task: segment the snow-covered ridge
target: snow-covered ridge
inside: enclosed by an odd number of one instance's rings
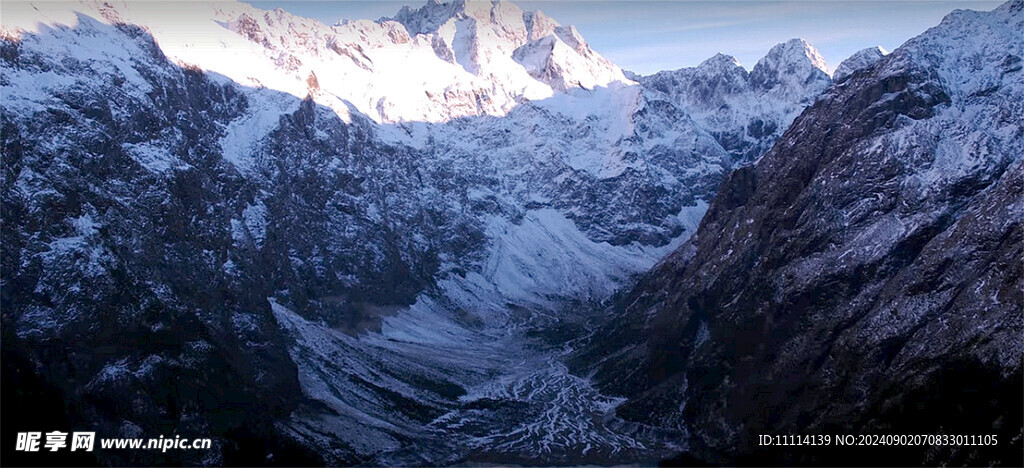
[[[333,27],[280,10],[264,11],[239,2],[197,2],[177,11],[169,11],[166,3],[148,2],[16,2],[5,6],[4,35],[17,36],[19,30],[32,31],[59,25],[76,26],[79,12],[109,23],[130,23],[144,27],[157,41],[162,51],[176,62],[223,75],[242,85],[275,89],[302,98],[308,95],[346,117],[353,108],[379,122],[420,121],[438,122],[471,115],[503,115],[524,100],[544,99],[566,89],[595,87],[628,82],[619,69],[592,50],[573,27],[564,27],[539,12],[525,12],[507,1],[483,2],[459,0],[453,3],[432,2],[417,10],[405,8],[392,19],[348,21]]]
[[[833,80],[837,81],[841,81],[853,73],[872,65],[888,53],[885,49],[879,46],[875,46],[858,51],[842,62],[836,68],[832,76]]]
[[[991,12],[967,10],[956,10],[945,17],[941,23],[907,42],[900,49],[914,61],[923,66],[935,68],[945,91],[955,99],[992,93],[1002,88],[1020,89],[1024,84],[1024,76],[1021,72],[1024,55],[1024,37],[1021,33],[1024,28],[1024,0],[1010,0]],[[889,67],[898,66],[898,61]]]
[[[661,72],[636,78],[644,87],[664,94],[694,119],[700,127],[715,136],[716,140],[739,162],[747,162],[761,155],[788,126],[805,107],[811,104],[832,83],[825,60],[811,44],[802,39],[795,38],[774,46],[749,72],[733,57],[720,53],[693,67]]]

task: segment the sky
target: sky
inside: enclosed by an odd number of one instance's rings
[[[879,45],[890,52],[908,39],[939,23],[946,14],[955,9],[991,10],[1003,2],[983,0],[940,1],[936,0],[825,0],[771,1],[729,0],[721,1],[693,0],[527,0],[514,2],[526,10],[541,10],[563,25],[574,24],[593,49],[624,69],[643,74],[695,65],[719,52],[734,56],[749,70],[773,45],[795,37],[804,38],[816,47],[833,69],[844,59],[860,49]],[[268,9],[280,7],[297,15],[316,18],[327,24],[333,24],[342,19],[375,19],[392,16],[404,5],[421,6],[427,1],[364,1],[358,0],[326,1],[253,0],[247,2],[259,8]]]

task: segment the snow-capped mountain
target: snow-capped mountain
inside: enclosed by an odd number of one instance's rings
[[[646,428],[614,417],[616,403],[561,363],[591,327],[600,304],[690,237],[729,168],[757,159],[830,84],[824,62],[809,44],[797,39],[774,47],[749,73],[722,54],[696,67],[632,80],[590,48],[576,29],[506,2],[432,2],[377,21],[360,20],[329,26],[279,10],[267,11],[232,2],[194,3],[170,15],[165,4],[145,2],[5,3],[0,48],[3,149],[3,342],[19,358],[17,372],[48,375],[39,385],[70,402],[63,425],[86,426],[110,437],[178,433],[213,435],[219,448],[211,452],[102,454],[102,463],[253,464],[441,464],[462,461],[542,463],[609,463],[653,460],[679,450],[686,428]]]
[[[793,39],[775,46],[748,72],[731,56],[718,54],[695,67],[663,72],[636,78],[644,87],[663,93],[694,119],[701,128],[711,133],[736,162],[743,163],[750,162],[765,152],[804,108],[811,104],[831,83],[826,62],[817,50],[803,39]]]
[[[833,86],[797,119],[781,139],[757,163],[731,172],[695,234],[627,293],[617,296],[607,324],[577,361],[579,373],[593,372],[602,389],[629,397],[617,414],[645,424],[691,428],[691,456],[713,464],[741,464],[751,459],[766,464],[823,465],[877,463],[875,455],[833,450],[784,452],[759,447],[758,434],[929,434],[950,430],[995,434],[1007,444],[996,447],[930,447],[890,451],[886,463],[933,465],[1011,465],[1020,462],[1022,355],[1024,272],[1024,125],[1024,1],[1013,0],[990,12],[954,11],[936,26]]]

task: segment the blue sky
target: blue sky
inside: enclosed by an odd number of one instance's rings
[[[515,1],[526,10],[542,10],[560,23],[575,25],[594,49],[621,67],[642,74],[694,65],[718,52],[734,55],[748,69],[773,45],[794,37],[801,37],[812,43],[833,67],[857,50],[876,45],[891,51],[908,39],[935,25],[949,12],[957,8],[991,10],[1003,2],[980,0],[943,1],[921,0],[794,1],[606,0]],[[330,25],[341,19],[377,19],[383,16],[391,16],[406,4],[418,7],[427,1],[319,1],[255,0],[247,3],[266,9],[280,7],[298,15],[316,18]]]

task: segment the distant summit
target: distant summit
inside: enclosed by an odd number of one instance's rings
[[[750,73],[751,87],[778,95],[790,96],[794,93],[804,93],[805,89],[821,87],[821,91],[831,82],[826,61],[812,45],[803,39],[792,39],[771,48],[766,56],[759,60]]]

